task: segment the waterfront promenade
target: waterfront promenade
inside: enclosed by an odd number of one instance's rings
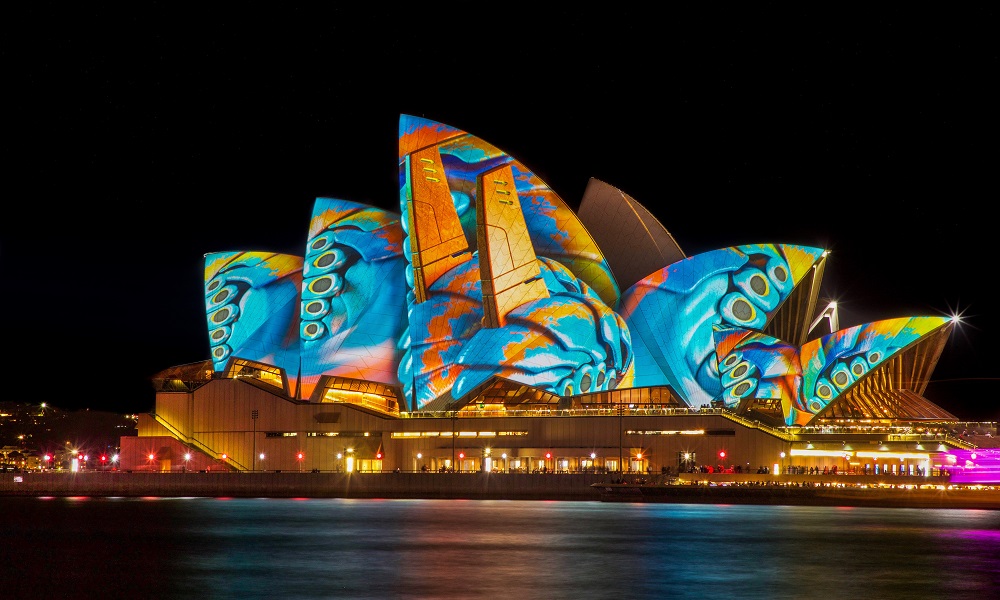
[[[130,473],[119,472],[41,473],[3,473],[0,477],[0,496],[175,497],[307,498],[524,500],[797,505],[1000,509],[1000,489],[950,485],[946,477],[910,477],[771,475],[684,474],[669,478],[624,474],[569,473],[565,474],[391,472],[387,473],[241,472]]]
[[[540,500],[597,500],[598,496],[589,485],[610,480],[607,474],[430,473],[422,472],[341,473],[327,472],[255,472],[126,473],[120,472],[43,473],[5,473],[0,476],[0,496],[50,496],[257,497],[479,499]]]

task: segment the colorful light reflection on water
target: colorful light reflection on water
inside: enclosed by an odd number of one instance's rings
[[[2,530],[0,583],[4,598],[276,598],[627,598],[698,597],[783,598],[990,597],[1000,583],[1000,511],[515,501],[184,498],[164,499],[93,498],[88,501],[54,498],[0,498]]]

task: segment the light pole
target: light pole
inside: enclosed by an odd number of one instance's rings
[[[455,470],[456,448],[456,433],[457,411],[453,411],[452,416],[452,469]]]
[[[618,404],[619,422],[619,472],[624,473],[623,454],[623,421],[624,405],[620,403]]]
[[[256,440],[256,421],[259,415],[259,411],[255,409],[251,411],[253,427],[252,448],[252,472],[256,470],[256,450],[255,446]]]

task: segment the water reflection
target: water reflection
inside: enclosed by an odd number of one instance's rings
[[[3,529],[1,557],[6,565],[0,583],[16,597],[187,598],[647,598],[676,597],[847,598],[992,596],[1000,581],[1000,511],[929,509],[898,509],[516,501],[290,499],[72,499],[0,498]]]

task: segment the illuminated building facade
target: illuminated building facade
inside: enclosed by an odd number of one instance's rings
[[[631,196],[592,178],[576,213],[525,165],[482,139],[441,123],[403,114],[399,124],[399,214],[342,199],[316,199],[302,257],[254,251],[208,253],[205,258],[205,299],[210,359],[165,370],[155,378],[156,411],[140,419],[138,438],[122,438],[123,469],[349,470],[672,471],[702,464],[756,469],[794,458],[811,463],[838,462],[843,469],[875,467],[848,446],[883,438],[907,471],[932,460],[915,449],[921,440],[950,448],[971,446],[946,432],[957,418],[921,396],[955,323],[949,316],[909,316],[839,329],[835,305],[817,306],[827,253],[823,248],[777,243],[746,244],[687,257],[665,227]],[[832,327],[825,335],[817,327],[826,317]]]

